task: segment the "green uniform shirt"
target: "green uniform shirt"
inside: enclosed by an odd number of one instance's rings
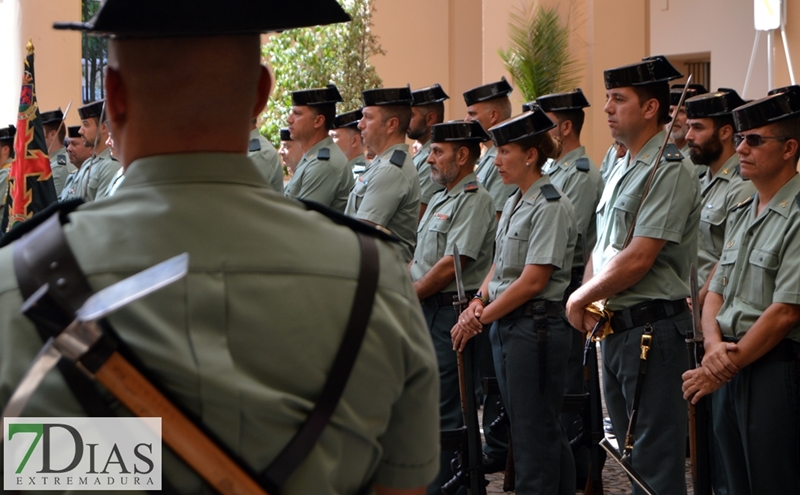
[[[429,204],[434,194],[441,190],[442,186],[432,181],[430,177],[431,173],[431,167],[427,160],[431,152],[431,140],[428,140],[419,150],[417,154],[412,158],[419,177],[420,187],[420,203]]]
[[[69,168],[69,162],[66,149],[63,147],[53,153],[50,157],[50,163],[55,190],[57,196],[60,195],[63,190],[67,177],[70,173]]]
[[[551,167],[548,171],[551,183],[563,191],[573,204],[576,218],[578,235],[572,267],[583,267],[585,263],[583,250],[584,244],[587,250],[584,256],[589,257],[597,238],[596,223],[596,208],[603,190],[603,183],[601,179],[599,170],[589,160],[587,171],[579,170],[576,165],[576,160],[586,157],[585,147],[581,146],[566,154]]]
[[[599,170],[603,183],[607,183],[610,176],[613,171],[615,164],[620,160],[616,156],[617,151],[616,147],[612,144],[607,151],[602,162]]]
[[[566,289],[570,282],[572,262],[577,236],[576,220],[573,206],[567,197],[555,187],[551,186],[553,191],[561,195],[558,200],[547,201],[541,187],[550,184],[549,176],[544,175],[533,184],[524,195],[519,190],[508,199],[502,213],[497,230],[493,277],[489,284],[489,299],[494,300],[520,276],[525,266],[529,264],[546,265],[555,265],[547,286],[533,299],[549,301],[562,301]]]
[[[249,136],[250,142],[249,147],[248,156],[272,189],[278,192],[283,192],[284,188],[284,175],[283,170],[277,150],[274,147],[257,129],[252,129]]]
[[[468,257],[471,261],[465,264],[463,271],[464,290],[473,291],[479,289],[491,266],[493,245],[496,229],[496,214],[491,196],[478,182],[474,174],[470,173],[453,187],[451,191],[443,190],[434,195],[417,229],[417,244],[411,269],[412,281],[419,281],[443,256],[453,256],[453,246],[457,245],[460,255]],[[454,280],[441,292],[453,292],[458,291]]]
[[[348,166],[352,171],[354,178],[356,178],[365,171],[367,167],[366,155],[362,154],[355,157],[348,162]]]
[[[190,265],[187,277],[110,315],[110,323],[161,386],[254,471],[261,471],[279,454],[311,411],[329,371],[349,317],[359,270],[359,246],[355,233],[272,192],[244,154],[200,153],[148,157],[130,163],[125,180],[113,197],[80,207],[64,228],[67,240],[92,287],[97,290],[181,252],[189,252]],[[432,480],[439,468],[438,371],[431,339],[405,266],[393,247],[379,241],[380,276],[369,326],[339,405],[317,443],[281,491],[286,495],[352,493],[373,482],[396,488],[420,487]],[[0,249],[0,406],[4,406],[43,343],[20,309],[21,301],[12,264],[12,247]],[[57,371],[52,371],[34,395],[24,414],[31,416],[84,416]],[[166,448],[164,474],[180,493],[203,493],[194,475],[168,467]]]
[[[726,225],[725,221],[732,208],[755,193],[755,189],[751,182],[743,179],[739,172],[739,161],[738,154],[733,154],[722,166],[713,178],[709,172],[701,178],[700,182],[702,205],[698,243],[698,283],[701,287],[706,281],[711,271],[719,260],[722,251]]]
[[[610,311],[618,311],[646,301],[683,299],[690,295],[688,282],[691,264],[696,260],[700,209],[699,186],[693,164],[688,158],[670,162],[663,156],[650,190],[639,212],[634,233],[634,237],[647,237],[667,241],[650,269],[640,281],[627,289],[608,298],[606,305]],[[648,141],[635,158],[628,151],[607,182],[597,210],[598,241],[593,252],[593,270],[597,275],[621,249],[638,207],[655,158],[666,133],[661,131]]]
[[[348,195],[354,183],[352,170],[348,165],[348,161],[339,147],[333,141],[329,136],[323,139],[306,151],[299,163],[285,189],[285,195],[292,198],[312,200],[334,209],[343,213],[348,200]],[[326,155],[330,158],[325,159]]]
[[[772,303],[800,304],[800,205],[800,176],[796,175],[784,185],[757,217],[758,196],[735,209],[728,217],[728,226],[718,268],[710,285],[710,290],[723,295],[723,303],[717,318],[723,335],[741,338]],[[800,324],[796,323],[786,337],[800,343]]]
[[[479,161],[475,172],[478,180],[487,190],[491,195],[494,201],[496,212],[502,212],[508,198],[517,188],[514,184],[507,185],[502,182],[501,176],[497,173],[497,169],[494,165],[494,161],[497,154],[497,148],[493,144],[484,154]]]
[[[81,198],[88,202],[105,197],[108,191],[108,188],[117,172],[121,168],[121,164],[112,158],[110,154],[110,148],[107,148],[93,158],[89,157],[83,164],[70,185],[72,191],[67,193],[66,199]]]
[[[380,155],[375,157],[365,172],[360,175],[349,195],[345,214],[379,225],[389,230],[403,240],[400,247],[403,259],[407,262],[411,261],[416,244],[416,231],[419,218],[419,204],[420,190],[418,176],[406,144],[398,144],[389,147]],[[392,164],[392,160],[399,162]]]
[[[10,160],[5,163],[0,165],[0,206],[4,206],[6,203],[8,191],[8,178],[12,161]],[[3,215],[2,211],[0,211],[0,217]]]

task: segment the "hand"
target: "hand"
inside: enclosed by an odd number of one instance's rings
[[[690,311],[690,312],[694,310],[693,309],[692,301],[691,297],[687,297],[686,300],[687,305]]]
[[[705,367],[701,367],[685,372],[682,376],[684,382],[682,387],[683,391],[683,397],[695,405],[703,397],[721,388],[724,382],[717,379],[711,371]]]
[[[482,331],[483,327],[479,319],[484,309],[481,301],[475,300],[459,315],[458,321],[455,326],[451,329],[451,338],[453,342],[454,350],[458,351],[462,351],[466,345],[467,341]]]
[[[707,369],[720,383],[728,382],[738,373],[739,369],[732,361],[728,353],[738,350],[738,346],[734,343],[718,342],[707,342],[705,346],[705,354],[702,361],[702,366]]]
[[[571,325],[576,329],[584,333],[591,333],[597,323],[600,319],[600,315],[589,311],[586,308],[586,304],[579,300],[571,298],[567,301],[566,315]],[[602,336],[602,331],[598,331],[596,335],[598,338]]]

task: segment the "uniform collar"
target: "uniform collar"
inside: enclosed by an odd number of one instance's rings
[[[711,182],[712,182],[718,179],[728,181],[733,177],[739,175],[738,170],[739,160],[739,156],[736,152],[732,156],[727,159],[718,171],[718,172],[711,177]],[[710,169],[708,173],[710,174]]]
[[[800,192],[800,176],[796,173],[778,192],[771,200],[767,207],[786,218],[787,218],[797,197]]]
[[[408,153],[409,147],[406,143],[400,143],[391,146],[385,150],[380,155],[376,156],[372,163],[374,163],[385,158],[390,157],[395,150],[399,150]]]
[[[534,182],[522,197],[521,200],[531,204],[534,204],[539,196],[542,194],[541,187],[551,183],[549,176],[543,173],[542,177]]]
[[[258,128],[255,128],[251,130],[249,136],[250,139],[257,139],[260,135]]]
[[[447,192],[447,197],[455,197],[463,193],[466,185],[471,182],[477,182],[477,178],[473,172],[471,172],[455,185],[451,190]]]
[[[327,136],[321,140],[311,147],[303,156],[303,160],[309,160],[315,157],[320,149],[324,147],[329,147],[334,144],[332,138],[329,136]]]
[[[573,165],[577,159],[578,159],[586,155],[584,146],[579,146],[579,147],[569,152],[556,162],[556,167],[566,169]]]
[[[129,165],[125,173],[125,179],[120,188],[121,190],[139,186],[146,186],[154,184],[203,182],[226,183],[235,183],[256,186],[263,186],[265,182],[246,154],[222,153],[178,153],[147,157],[136,160]]]
[[[662,130],[652,137],[642,148],[635,158],[635,162],[640,162],[651,165],[656,155],[657,155],[666,135],[666,131]]]
[[[430,150],[432,140],[431,142],[430,138],[428,141],[421,146],[418,152],[418,155],[421,155]]]
[[[364,154],[360,154],[348,162],[348,165],[353,166],[359,164],[367,165],[366,164],[366,159]]]

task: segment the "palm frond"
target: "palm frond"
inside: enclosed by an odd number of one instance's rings
[[[509,26],[510,46],[507,50],[500,50],[499,54],[516,85],[528,102],[542,95],[572,89],[578,84],[582,67],[570,54],[569,46],[571,14],[563,24],[556,9],[530,5],[511,13]]]

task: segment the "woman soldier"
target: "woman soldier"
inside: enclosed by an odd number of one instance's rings
[[[519,189],[507,200],[498,225],[494,263],[477,294],[451,331],[455,349],[462,350],[467,340],[491,323],[490,337],[501,395],[510,419],[517,494],[575,494],[575,467],[567,438],[561,427],[559,417],[565,386],[566,368],[572,335],[561,302],[570,280],[572,258],[577,236],[576,221],[572,204],[541,172],[544,162],[558,155],[557,145],[547,131],[555,125],[537,105],[533,110],[489,129],[498,152],[494,163],[504,183],[517,185]]]

